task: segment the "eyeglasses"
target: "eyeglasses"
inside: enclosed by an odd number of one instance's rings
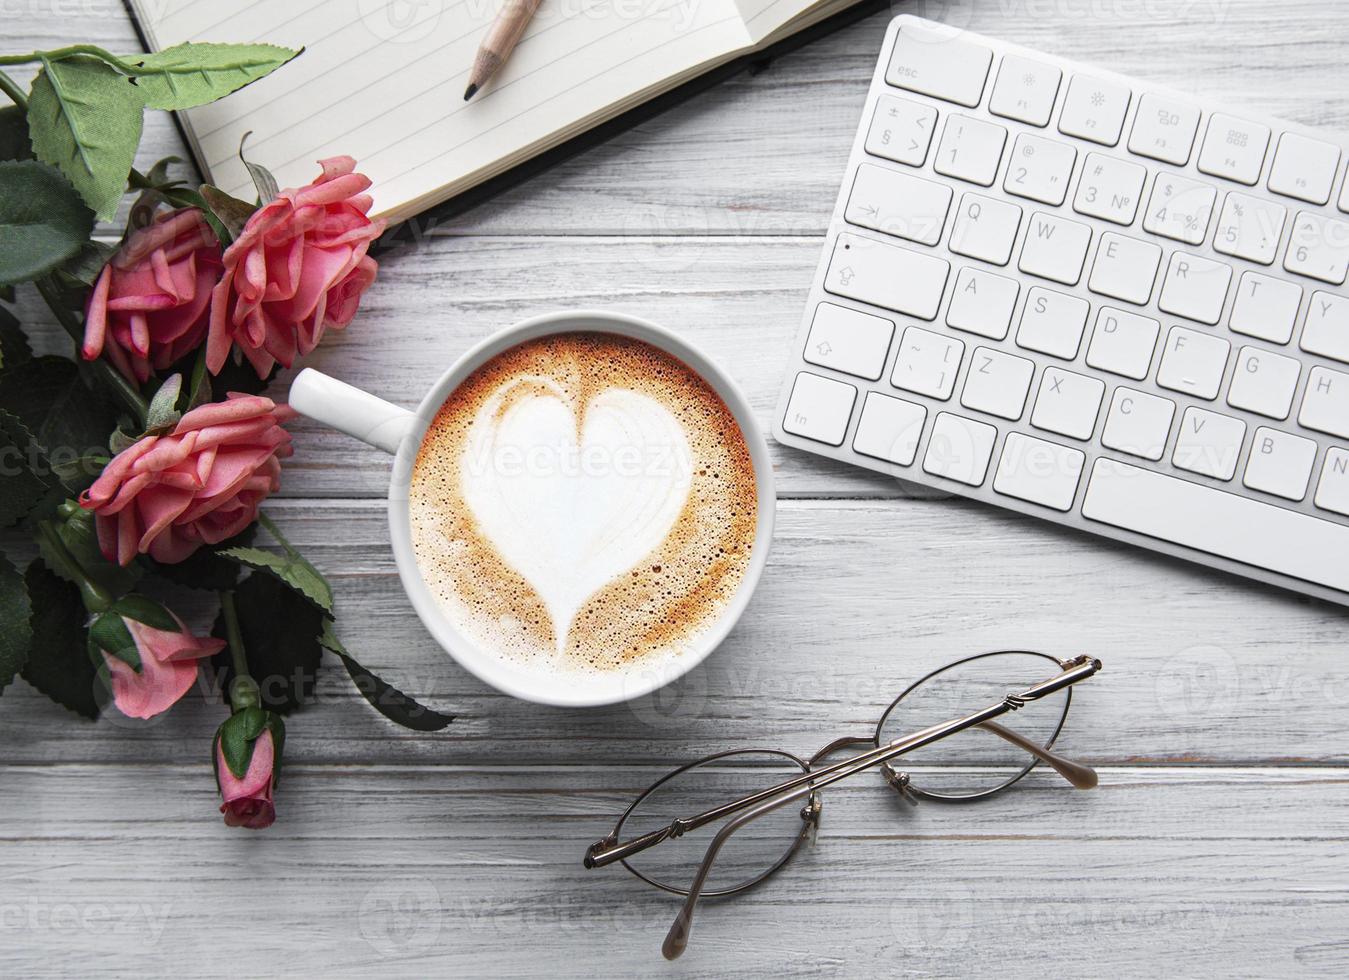
[[[1053,751],[1071,704],[1072,686],[1100,671],[1101,661],[1083,655],[1066,661],[1031,651],[999,651],[965,658],[934,671],[910,686],[885,709],[873,735],[835,739],[808,760],[777,750],[731,750],[678,767],[641,793],[619,818],[611,834],[589,846],[583,862],[587,870],[618,862],[643,881],[685,899],[661,947],[666,959],[678,958],[688,943],[699,897],[727,897],[755,886],[786,865],[805,840],[815,840],[823,807],[820,789],[877,766],[886,781],[905,801],[971,802],[986,799],[1012,786],[1043,761],[1079,790],[1097,785],[1096,772]],[[890,764],[903,754],[923,765],[919,782]],[[841,762],[816,768],[830,753],[866,745],[869,750]],[[988,705],[969,714],[970,705]],[[993,720],[1016,713],[1004,723]]]

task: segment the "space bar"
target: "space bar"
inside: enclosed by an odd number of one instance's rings
[[[1095,463],[1082,506],[1083,517],[1342,591],[1349,591],[1349,527],[1323,520],[1227,492],[1100,457]]]

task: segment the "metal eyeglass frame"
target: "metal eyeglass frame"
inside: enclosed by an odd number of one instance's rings
[[[1051,751],[1071,704],[1071,687],[1101,670],[1100,660],[1084,655],[1063,661],[1045,654],[1011,650],[983,653],[948,664],[910,685],[884,712],[873,737],[843,737],[830,742],[807,762],[787,752],[760,749],[758,753],[781,756],[802,768],[802,775],[698,815],[674,819],[669,825],[620,843],[619,833],[625,820],[644,799],[666,782],[695,767],[749,750],[733,750],[698,759],[667,774],[638,796],[622,814],[610,835],[590,845],[582,862],[588,870],[621,861],[626,869],[655,887],[686,897],[661,947],[666,960],[680,956],[688,944],[698,898],[731,895],[757,885],[785,865],[819,821],[822,805],[818,791],[826,786],[879,765],[888,784],[913,805],[920,799],[966,803],[994,795],[1021,779],[1042,760],[1079,790],[1097,786],[1097,774],[1089,767]],[[946,721],[881,745],[879,736],[889,716],[907,695],[940,673],[973,661],[1013,653],[1030,653],[1059,666],[1060,673],[971,714]],[[997,786],[977,793],[953,796],[922,791],[911,786],[908,774],[893,769],[889,760],[977,726],[1021,748],[1032,756],[1029,764]],[[807,800],[801,812],[802,829],[782,857],[763,873],[731,888],[704,891],[714,860],[732,834],[754,820],[798,800]],[[627,863],[628,857],[736,813],[713,837],[688,890],[655,881]],[[1066,691],[1063,709],[1050,737],[1042,746],[992,720],[1060,691]],[[816,771],[811,767],[837,750],[871,744],[871,750]]]

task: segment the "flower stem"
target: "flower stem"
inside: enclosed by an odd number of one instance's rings
[[[0,90],[22,111],[27,111],[27,99],[21,87],[7,74],[0,70]]]
[[[229,691],[229,698],[233,710],[237,712],[245,708],[257,706],[260,702],[258,687],[250,674],[238,619],[233,590],[221,590],[219,594],[223,616],[225,621],[227,641],[231,654],[235,675]]]
[[[110,608],[114,600],[103,588],[88,578],[82,567],[70,552],[52,524],[45,520],[37,523],[37,533],[45,547],[44,556],[56,566],[53,570],[78,585],[84,605],[92,613],[101,613]]]
[[[124,73],[133,75],[154,73],[155,69],[145,69],[112,54],[103,48],[90,44],[76,44],[56,49],[19,54],[0,56],[0,65],[15,65],[46,61],[54,61],[76,55],[89,55],[100,59],[114,66]]]

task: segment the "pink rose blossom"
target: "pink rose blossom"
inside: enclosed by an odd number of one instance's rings
[[[280,459],[291,455],[290,437],[281,425],[297,414],[287,406],[278,406],[266,397],[230,393],[226,401],[204,405],[187,412],[168,435],[144,437],[109,462],[96,482],[79,498],[82,506],[95,512],[99,546],[107,559],[126,566],[141,552],[165,563],[181,562],[204,544],[215,544],[239,533],[256,519],[260,502],[279,487]]]
[[[130,717],[148,719],[168,709],[190,689],[197,676],[199,659],[215,655],[226,645],[224,640],[213,638],[200,638],[191,633],[178,617],[170,613],[181,628],[176,632],[157,629],[125,616],[121,617],[134,642],[141,664],[139,672],[120,658],[99,650],[110,673],[114,701],[120,711]]]
[[[88,299],[82,355],[90,361],[104,355],[127,378],[139,384],[198,347],[206,336],[211,293],[223,269],[220,243],[196,208],[160,212],[151,224],[134,232],[104,267]]]
[[[218,741],[216,747],[216,769],[222,800],[221,811],[227,826],[263,830],[275,821],[275,809],[272,799],[274,781],[275,747],[272,731],[264,729],[254,742],[251,760],[243,778],[238,777],[230,770]]]
[[[319,161],[323,172],[314,182],[298,190],[288,189],[253,214],[223,257],[224,275],[212,293],[206,366],[214,375],[222,369],[232,344],[237,345],[261,377],[266,377],[276,362],[286,367],[315,348],[326,328],[343,329],[356,314],[361,295],[376,277],[377,263],[366,254],[370,243],[382,233],[386,222],[367,217],[372,204],[369,178],[354,172],[355,160],[342,156]]]

